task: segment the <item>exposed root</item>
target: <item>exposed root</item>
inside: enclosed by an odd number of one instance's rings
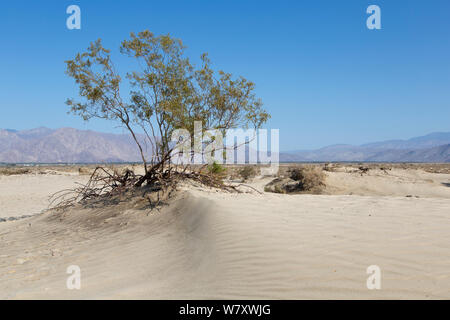
[[[102,167],[96,167],[86,184],[77,184],[80,186],[73,189],[68,189],[62,190],[54,194],[50,198],[50,203],[49,207],[53,209],[63,209],[71,206],[77,203],[84,203],[90,200],[97,199],[100,197],[110,196],[111,197],[125,192],[133,186],[139,178],[132,170],[126,170],[122,174],[117,171]]]
[[[236,186],[227,185],[217,176],[199,171],[190,170],[186,167],[182,170],[178,170],[174,167],[170,167],[164,170],[156,166],[147,171],[146,175],[138,175],[133,170],[127,169],[121,173],[116,170],[103,167],[98,167],[94,170],[86,184],[79,184],[77,188],[63,190],[51,195],[49,208],[52,209],[62,210],[77,204],[88,205],[93,205],[100,202],[102,204],[113,204],[139,194],[148,200],[149,205],[152,209],[168,198],[167,197],[180,181],[188,179],[198,182],[207,187],[215,188],[230,192],[242,193]]]

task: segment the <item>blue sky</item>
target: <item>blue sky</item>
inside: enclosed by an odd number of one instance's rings
[[[67,113],[66,98],[77,97],[77,90],[72,80],[65,75],[65,61],[86,48],[92,40],[102,37],[105,46],[112,49],[118,65],[126,70],[126,63],[118,53],[119,42],[128,37],[129,32],[148,29],[157,34],[168,33],[183,40],[188,47],[187,54],[194,58],[207,51],[215,67],[255,81],[257,93],[272,116],[266,128],[280,128],[280,150],[308,149],[341,143],[357,144],[395,138],[407,138],[437,131],[450,131],[450,0],[417,1],[409,0],[386,1],[374,0],[319,1],[207,0],[159,1],[77,1],[49,0],[44,1],[3,1],[0,10],[1,48],[0,53],[0,128],[27,129],[40,126],[53,128],[71,127],[109,132],[122,132],[111,123],[96,121],[86,123]],[[67,30],[66,25],[66,7],[75,3],[81,7],[81,30]],[[368,30],[366,26],[366,8],[373,3],[381,8],[381,30]]]

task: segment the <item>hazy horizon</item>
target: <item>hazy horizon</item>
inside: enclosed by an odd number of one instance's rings
[[[417,136],[411,137],[404,139],[399,139],[393,136],[391,139],[376,141],[368,141],[361,144],[340,143],[334,144],[327,144],[319,147],[315,149],[308,149],[299,147],[295,149],[286,150],[280,149],[280,152],[290,153],[291,152],[298,152],[318,150],[322,148],[338,146],[351,146],[358,147],[371,144],[382,143],[393,141],[408,141],[414,139],[436,135],[445,135],[450,137],[450,131],[446,132],[431,132],[422,136]],[[0,128],[0,130],[4,130],[12,132],[18,132],[31,131],[39,129],[48,129],[54,131],[64,129],[73,129],[83,131],[88,131],[96,133],[105,134],[109,134],[124,135],[128,136],[130,135],[125,129],[122,133],[114,132],[108,132],[98,131],[90,129],[81,129],[70,127],[61,127],[51,128],[44,126],[39,127],[20,130],[12,128]],[[448,144],[446,141],[443,145]]]

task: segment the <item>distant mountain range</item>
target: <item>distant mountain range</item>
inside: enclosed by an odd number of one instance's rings
[[[51,129],[42,127],[34,129],[19,131],[11,129],[0,129],[0,162],[7,163],[91,163],[114,162],[140,162],[140,156],[137,148],[132,138],[128,135],[102,133],[93,131],[80,130],[71,128]],[[330,146],[316,150],[302,151],[280,152],[280,162],[341,161],[408,162],[450,162],[450,132],[445,133],[433,133],[425,136],[417,137],[407,140],[394,140],[370,143],[358,146],[346,145],[338,145]]]
[[[81,130],[71,128],[51,129],[43,127],[29,130],[19,131],[9,129],[3,130],[0,129],[0,162],[7,163],[88,163],[111,162],[129,162],[140,161],[139,152],[131,136],[127,135],[112,134]]]
[[[450,162],[450,132],[444,133],[440,132],[426,135],[405,140],[393,140],[364,144],[359,146],[347,145],[335,145],[322,148],[317,150],[305,151],[296,151],[280,153],[280,161],[285,162],[314,161],[358,161],[381,162]]]

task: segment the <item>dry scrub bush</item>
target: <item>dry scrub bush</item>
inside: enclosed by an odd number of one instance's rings
[[[256,176],[256,171],[254,167],[252,166],[245,166],[245,167],[239,170],[239,174],[244,181],[248,181],[247,180]]]
[[[181,40],[165,35],[157,36],[146,30],[136,34],[131,33],[129,38],[121,42],[120,53],[135,62],[126,65],[139,67],[139,69],[123,70],[119,73],[111,58],[111,51],[103,47],[100,39],[92,43],[87,50],[66,61],[68,75],[74,79],[79,89],[80,99],[68,99],[67,104],[70,108],[70,112],[86,120],[99,118],[117,123],[130,134],[139,152],[145,173],[140,174],[131,169],[120,172],[102,167],[96,168],[91,175],[88,183],[74,190],[69,200],[60,201],[65,192],[56,196],[57,205],[65,207],[79,202],[100,198],[114,197],[136,188],[147,188],[153,190],[164,190],[171,187],[179,180],[188,179],[200,182],[207,186],[231,191],[237,191],[234,186],[227,186],[223,184],[225,169],[218,164],[211,165],[208,172],[195,171],[195,166],[186,165],[178,171],[172,162],[173,152],[186,142],[173,143],[173,134],[183,127],[192,138],[200,133],[196,131],[196,122],[202,122],[202,133],[214,129],[224,132],[228,129],[241,128],[259,128],[271,117],[263,108],[262,102],[255,94],[255,84],[242,77],[235,77],[231,74],[211,69],[211,63],[206,53],[201,55],[199,66],[193,66],[185,53],[185,47]],[[206,148],[215,141],[212,137],[201,146]],[[193,153],[202,153],[201,149]]]
[[[0,171],[0,175],[7,175],[5,176],[14,175],[18,175],[27,174],[31,172],[31,170],[30,169],[22,168],[1,168]]]
[[[91,168],[85,167],[79,167],[78,170],[79,175],[88,175],[92,174],[93,170]]]
[[[279,193],[282,194],[286,193],[286,190],[284,189],[279,185],[274,184],[272,188],[269,182],[269,185],[267,185],[264,187],[264,191],[267,192]],[[280,178],[275,179],[276,180]]]

